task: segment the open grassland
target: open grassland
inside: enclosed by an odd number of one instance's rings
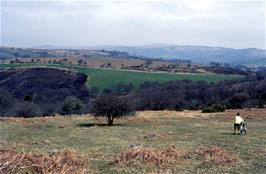
[[[25,157],[21,153],[41,154],[33,159],[47,159],[49,156],[55,160],[69,157],[63,156],[58,152],[70,151],[75,153],[75,155],[68,154],[76,163],[77,155],[87,159],[86,164],[82,164],[82,171],[89,173],[257,173],[266,173],[266,168],[265,164],[266,158],[266,109],[251,109],[239,111],[248,123],[248,131],[247,136],[233,135],[233,122],[235,113],[240,110],[229,110],[223,113],[216,113],[204,114],[199,111],[185,111],[181,112],[169,111],[149,111],[137,112],[135,117],[123,119],[115,120],[115,125],[111,127],[105,126],[105,119],[95,119],[89,116],[77,116],[30,118],[1,118],[0,125],[1,141],[0,146],[1,150],[13,148],[17,153],[16,157]],[[15,154],[15,151],[6,151],[2,154],[10,153]],[[5,161],[0,161],[2,166]],[[57,164],[58,168],[63,167]]]
[[[0,64],[0,68],[23,67],[48,66],[49,67],[70,68],[70,67],[75,69],[79,72],[84,73],[88,76],[88,86],[95,86],[102,90],[120,82],[123,83],[128,84],[132,83],[136,87],[145,81],[154,81],[163,82],[188,79],[189,80],[204,80],[208,82],[215,82],[223,80],[228,80],[242,78],[241,76],[233,75],[229,75],[207,74],[184,74],[157,73],[129,71],[113,69],[105,69],[93,68],[78,66],[70,66],[58,64]]]

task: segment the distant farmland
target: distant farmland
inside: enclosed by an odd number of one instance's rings
[[[200,80],[204,80],[208,82],[215,82],[223,80],[229,80],[241,78],[243,76],[231,75],[206,74],[175,74],[165,73],[143,72],[130,71],[111,69],[104,69],[85,67],[77,66],[73,66],[58,64],[0,64],[0,68],[23,67],[34,67],[43,66],[50,67],[69,68],[73,68],[79,72],[88,75],[88,82],[87,82],[89,86],[95,86],[102,90],[120,82],[123,83],[128,84],[132,83],[136,87],[145,81],[153,81],[164,82],[178,80],[183,80],[185,79],[190,80],[194,80],[198,81]]]

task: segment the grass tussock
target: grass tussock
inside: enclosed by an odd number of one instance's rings
[[[238,157],[234,154],[228,151],[221,147],[217,146],[214,146],[210,147],[200,147],[194,151],[195,156],[196,155],[199,155],[203,157],[204,158],[203,163],[213,165],[218,165],[222,166],[229,165],[235,165],[238,161]]]
[[[183,151],[179,150],[174,146],[171,146],[164,150],[158,151],[156,151],[150,148],[141,147],[128,150],[121,153],[116,156],[115,157],[114,163],[120,165],[126,165],[135,162],[143,164],[150,166],[161,166],[177,164],[183,162],[183,158],[185,153]]]
[[[50,174],[54,173],[61,174],[81,174],[85,173],[86,169],[86,161],[83,157],[79,156],[74,152],[69,151],[53,152],[48,155],[36,154],[30,152],[24,153],[26,152],[19,152],[15,150],[11,150],[1,149],[0,152],[0,173],[6,174],[13,173],[29,173]]]

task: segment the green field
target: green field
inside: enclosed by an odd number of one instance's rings
[[[176,80],[181,80],[185,79],[194,80],[205,80],[209,82],[216,82],[222,80],[229,80],[234,79],[241,78],[241,76],[233,75],[228,75],[206,74],[178,74],[160,73],[140,72],[109,69],[105,69],[93,68],[77,66],[70,66],[75,69],[79,72],[84,73],[88,76],[88,86],[95,86],[102,90],[120,82],[123,83],[128,84],[132,83],[136,87],[145,81],[153,81],[164,82]],[[52,64],[46,64],[42,65],[34,64],[0,64],[0,68],[21,67],[33,67],[38,66],[57,67],[66,68],[71,67],[66,65]]]
[[[183,112],[165,111],[152,111],[138,112],[137,116],[125,119],[115,120],[115,125],[111,127],[103,126],[105,120],[96,120],[89,116],[55,117],[45,118],[11,119],[5,118],[0,120],[0,136],[1,140],[0,145],[0,149],[9,148],[14,148],[18,151],[46,154],[52,151],[65,149],[72,150],[81,155],[89,158],[89,170],[93,173],[160,173],[202,173],[248,173],[261,174],[266,173],[265,163],[266,151],[266,114],[265,109],[257,109],[255,110],[241,110],[241,115],[248,121],[248,134],[245,136],[236,135],[232,134],[233,128],[234,115],[238,110],[221,113],[203,114],[198,111],[187,111]],[[237,156],[239,160],[237,164],[231,165],[205,164],[202,158],[194,157],[183,159],[188,162],[164,167],[144,165],[133,160],[129,165],[121,166],[112,163],[115,156],[123,151],[131,149],[131,144],[142,144],[143,147],[147,147],[155,150],[159,150],[174,145],[180,150],[191,151],[201,146],[207,147],[214,146],[218,146]],[[165,135],[162,137],[145,137],[151,133],[155,133],[161,135]]]

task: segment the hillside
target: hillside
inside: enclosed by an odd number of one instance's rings
[[[242,49],[238,49],[219,47],[197,46],[180,46],[176,45],[154,44],[156,45],[134,46],[104,46],[94,47],[94,49],[101,49],[112,50],[125,51],[133,55],[139,55],[147,57],[155,58],[174,59],[183,59],[192,61],[194,63],[204,63],[206,64],[211,62],[232,63],[246,63],[250,62],[255,64],[258,59],[259,60],[265,60],[256,63],[262,64],[266,64],[266,51],[261,49],[252,48]]]
[[[265,174],[266,114],[265,109],[247,109],[243,110],[229,110],[224,113],[220,113],[204,114],[199,111],[185,111],[181,112],[169,111],[151,111],[137,112],[136,117],[116,120],[115,125],[111,127],[105,126],[105,119],[95,119],[89,115],[84,116],[60,117],[61,116],[51,117],[29,118],[28,119],[18,118],[0,118],[1,136],[0,148],[1,152],[0,161],[0,173],[10,173],[6,170],[18,165],[19,160],[20,172],[25,171],[24,173],[34,173],[28,171],[45,170],[55,170],[58,168],[53,168],[45,167],[46,161],[51,162],[56,161],[56,165],[60,169],[65,169],[64,165],[76,171],[85,171],[77,173],[140,173],[187,173],[198,173],[202,174],[221,173],[240,173],[261,174]],[[240,111],[243,117],[248,123],[248,131],[246,136],[233,135],[233,121],[235,113]],[[59,152],[70,151],[69,153],[64,153],[63,157],[56,157],[61,153]],[[117,158],[123,154],[125,160]],[[162,159],[162,163],[155,163],[158,159]],[[161,152],[165,152],[166,155],[157,155]],[[45,155],[45,161],[39,160]],[[140,158],[146,154],[147,158]],[[135,157],[132,153],[138,154]],[[37,167],[29,167],[29,165],[35,166]],[[19,168],[14,168],[14,172]],[[59,171],[51,173],[60,173]]]
[[[111,69],[104,69],[94,68],[79,66],[71,66],[60,64],[4,64],[0,64],[0,68],[23,67],[36,67],[41,66],[52,67],[73,68],[77,70],[78,72],[86,74],[88,77],[87,85],[91,87],[95,86],[102,90],[118,83],[130,84],[130,83],[137,87],[142,83],[146,81],[151,81],[164,82],[176,80],[184,80],[184,79],[197,81],[202,80],[209,82],[216,82],[222,80],[229,80],[242,78],[242,76],[234,75],[229,75],[207,74],[190,74],[182,73],[178,74],[162,73],[140,72],[135,71],[131,71]]]
[[[27,116],[46,115],[51,114],[56,112],[61,114],[65,112],[64,106],[68,100],[70,100],[79,103],[84,102],[88,102],[89,98],[89,91],[86,85],[87,76],[86,75],[69,71],[52,68],[22,68],[16,69],[0,70],[0,116],[7,115],[18,116],[16,115],[22,116],[29,117]],[[80,108],[75,111],[81,110],[83,105],[80,104]]]
[[[46,50],[29,49],[23,48],[18,48],[4,47],[0,47],[0,60],[16,58],[38,58],[51,57],[55,57],[59,56],[55,54],[50,54],[50,52]]]
[[[84,90],[85,86],[82,86],[86,83],[87,76],[83,74],[74,74],[74,73],[62,70],[58,70],[53,68],[31,68],[25,69],[5,70],[0,71],[0,87],[9,91],[14,95],[18,97],[32,94],[45,89],[46,88],[55,89],[53,90],[64,88],[70,90],[68,93],[75,94],[79,91]],[[65,96],[60,96],[63,97]]]
[[[73,47],[41,46],[35,47],[34,49],[28,48],[16,48],[0,47],[0,59],[29,58],[58,58],[62,57],[70,59],[77,59],[73,61],[76,61],[81,58],[90,59],[120,59],[125,60],[140,61],[144,59],[153,58],[160,58],[165,61],[171,61],[175,60],[176,62],[183,63],[190,63],[189,60],[193,63],[200,64],[208,64],[211,62],[216,62],[232,64],[234,63],[241,64],[245,64],[266,65],[266,51],[262,49],[251,48],[243,49],[238,49],[219,47],[197,46],[181,46],[161,44],[151,44],[153,45],[137,46],[106,46],[84,47]]]

